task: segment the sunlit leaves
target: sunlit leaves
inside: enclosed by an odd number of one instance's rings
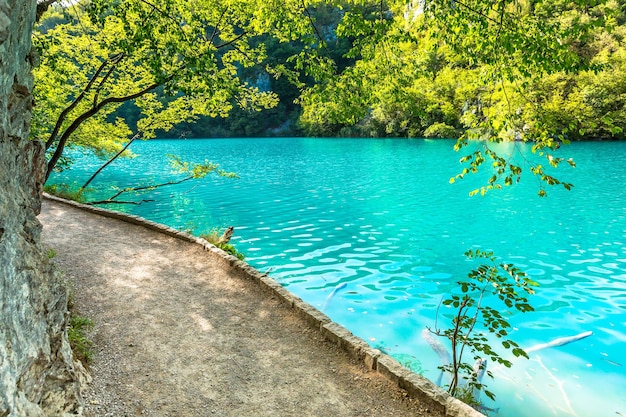
[[[49,13],[50,21],[45,16],[39,31],[35,32],[34,43],[41,56],[41,65],[35,70],[36,84],[35,97],[37,105],[33,121],[33,136],[46,142],[52,156],[48,167],[53,168],[66,146],[76,143],[106,155],[119,150],[132,134],[147,138],[154,137],[156,130],[168,130],[178,123],[194,121],[198,116],[226,116],[235,105],[249,112],[277,105],[277,95],[259,89],[240,75],[243,69],[263,63],[266,56],[264,44],[256,41],[259,35],[272,36],[280,42],[298,39],[311,56],[319,43],[313,21],[307,11],[311,4],[301,0],[254,2],[239,0],[191,1],[111,0],[90,0],[53,7]],[[124,129],[122,121],[111,116],[127,101],[140,110],[140,118]],[[307,65],[309,54],[299,57],[303,67]]]
[[[192,179],[197,179],[202,178],[210,174],[216,174],[223,177],[230,178],[238,178],[237,174],[233,172],[229,172],[219,169],[219,165],[206,160],[202,163],[191,163],[187,161],[183,161],[178,155],[167,154],[173,173],[185,175]]]
[[[525,294],[529,295],[534,294],[534,289],[538,284],[525,273],[512,264],[500,261],[491,251],[471,250],[464,253],[468,259],[475,259],[482,262],[469,272],[468,279],[459,281],[457,289],[459,293],[452,293],[442,300],[441,305],[455,310],[450,327],[446,329],[428,329],[435,334],[448,339],[452,348],[452,362],[441,367],[443,371],[448,372],[453,377],[448,388],[450,393],[471,403],[476,398],[466,397],[467,386],[485,391],[485,385],[481,383],[476,365],[482,363],[482,358],[488,358],[493,362],[509,367],[513,362],[501,356],[494,348],[493,339],[499,340],[502,347],[511,351],[515,357],[529,357],[511,337],[511,325],[507,317],[513,309],[523,313],[534,310]],[[466,348],[477,363],[473,366],[467,363],[465,358]],[[498,300],[503,304],[498,307],[494,300]],[[461,384],[461,380],[467,381],[465,385]]]
[[[373,31],[355,11],[342,21],[340,33],[351,34],[356,47],[351,55],[359,59],[354,66],[334,79],[309,91],[301,103],[304,108],[302,123],[311,135],[351,134],[368,136],[431,137],[462,136],[455,149],[467,151],[473,156],[450,182],[455,182],[469,174],[485,170],[488,174],[484,185],[474,190],[472,194],[483,194],[491,190],[517,184],[522,175],[533,174],[531,167],[538,162],[519,161],[509,164],[510,154],[495,156],[482,149],[482,156],[465,146],[481,140],[488,150],[494,142],[517,141],[533,143],[533,151],[541,156],[552,155],[553,159],[540,162],[554,168],[564,162],[573,167],[574,163],[556,156],[553,151],[563,144],[584,138],[614,139],[623,138],[626,130],[625,82],[626,58],[624,16],[616,0],[568,2],[540,1],[529,2],[465,0],[461,1],[435,0],[385,3],[388,13],[375,36],[365,36]],[[554,185],[568,189],[572,186],[555,174],[537,174],[539,195],[544,195]],[[376,7],[372,2],[370,18],[374,19]]]

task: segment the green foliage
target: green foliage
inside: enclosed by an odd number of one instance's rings
[[[92,330],[94,325],[93,321],[86,317],[71,315],[70,320],[70,324],[68,328],[68,337],[70,345],[77,359],[80,360],[83,364],[88,365],[93,360],[93,350],[92,352],[93,342],[88,338],[88,333]]]
[[[424,130],[424,137],[429,138],[454,138],[458,137],[459,133],[458,129],[445,123],[441,122],[436,122]]]
[[[64,184],[46,184],[44,187],[44,191],[52,195],[58,196],[58,197],[79,202],[85,202],[84,193],[84,189],[74,190],[71,186]]]
[[[103,100],[114,79],[123,92],[141,91],[119,84],[132,78],[139,88],[154,79],[158,85],[130,104],[109,101],[85,127],[78,128],[67,145],[93,146],[107,155],[117,150],[131,133],[149,138],[169,130],[171,135],[202,137],[299,134],[299,129],[312,136],[350,135],[412,137],[457,137],[531,140],[550,151],[550,141],[587,138],[624,139],[624,14],[616,0],[570,2],[538,1],[410,1],[381,2],[362,0],[300,2],[291,0],[275,7],[257,6],[234,0],[191,6],[170,1],[158,6],[141,0],[128,1],[123,9],[115,2],[100,0],[87,7],[81,4],[51,9],[42,22],[34,41],[42,54],[34,119],[35,137],[46,138],[62,110],[81,93],[101,64],[110,69],[109,57],[126,54],[96,93]],[[94,86],[70,113],[76,114],[96,97]],[[141,70],[131,77],[123,75],[123,65]],[[294,121],[299,111],[293,100],[304,108],[299,127]],[[66,126],[74,119],[69,114],[64,117]],[[76,51],[82,55],[79,61],[71,57]],[[297,86],[307,89],[300,98]],[[227,34],[233,34],[233,43],[227,42]]]
[[[245,255],[241,252],[238,251],[233,245],[229,244],[222,244],[218,245],[218,247],[223,250],[227,253],[234,256],[240,260],[244,260],[245,259]]]
[[[118,152],[131,136],[139,136],[145,139],[154,137],[157,131],[168,131],[181,122],[194,122],[200,117],[226,117],[235,105],[246,112],[275,107],[279,101],[274,93],[262,90],[242,76],[248,68],[265,64],[266,52],[264,44],[257,41],[258,36],[271,36],[279,43],[299,41],[306,53],[298,55],[299,65],[314,68],[309,62],[325,61],[315,54],[317,40],[310,16],[305,13],[311,5],[299,0],[290,0],[277,3],[252,3],[242,0],[224,0],[209,2],[181,2],[170,0],[155,3],[142,0],[92,0],[54,6],[44,17],[32,40],[40,56],[40,64],[35,70],[35,100],[37,104],[33,117],[32,137],[45,141],[49,159],[48,174],[56,167],[66,147],[77,146],[91,149],[106,158]],[[117,116],[117,111],[139,109],[139,115],[129,122]]]
[[[229,178],[238,178],[237,174],[233,172],[229,172],[219,169],[219,164],[215,164],[207,160],[202,163],[190,163],[186,161],[182,161],[180,157],[169,153],[167,156],[169,158],[173,173],[178,174],[183,174],[193,179],[198,179],[214,173],[219,176]]]
[[[437,0],[424,2],[416,0],[411,2],[395,1],[384,3],[384,12],[361,19],[345,17],[337,34],[361,38],[353,40],[355,63],[338,75],[306,90],[298,101],[304,107],[300,120],[303,130],[310,136],[329,136],[351,134],[387,137],[459,137],[456,149],[462,151],[474,140],[485,141],[484,146],[464,158],[466,167],[453,181],[475,172],[485,163],[494,165],[494,177],[474,194],[517,183],[523,171],[536,175],[542,182],[538,195],[547,196],[546,187],[557,185],[568,189],[572,186],[546,173],[541,165],[518,166],[508,163],[508,156],[497,155],[489,146],[504,140],[533,141],[533,151],[546,159],[544,165],[557,167],[562,161],[574,166],[573,161],[554,157],[554,150],[570,141],[586,139],[626,139],[626,92],[624,59],[626,55],[626,15],[617,0],[584,1],[468,0],[461,1]]]
[[[175,155],[167,155],[172,168],[172,172],[177,178],[165,182],[154,184],[140,185],[123,188],[115,187],[111,187],[115,193],[107,199],[94,201],[82,201],[86,204],[92,205],[113,204],[127,204],[138,205],[154,201],[150,199],[132,200],[117,200],[121,195],[128,195],[141,196],[156,189],[173,185],[177,185],[192,180],[197,180],[212,174],[228,178],[238,178],[237,174],[219,169],[219,165],[206,160],[202,163],[191,163],[186,161],[182,161],[181,158]],[[82,193],[83,187],[77,192]]]
[[[510,351],[516,357],[527,357],[526,353],[509,336],[511,325],[506,317],[512,309],[522,313],[534,311],[526,296],[534,293],[533,287],[539,285],[530,279],[525,273],[513,265],[498,261],[492,252],[486,252],[478,250],[471,250],[466,253],[467,258],[488,261],[473,269],[468,275],[468,279],[458,282],[459,293],[451,295],[442,301],[442,305],[455,310],[451,322],[451,327],[443,330],[437,328],[429,330],[434,334],[449,340],[452,350],[452,363],[444,365],[440,368],[452,377],[448,390],[453,396],[466,399],[466,403],[472,403],[467,397],[477,398],[476,392],[484,391],[489,398],[494,399],[494,394],[486,389],[486,385],[482,383],[481,373],[485,371],[482,361],[487,358],[493,362],[509,367],[513,364],[500,355],[493,346],[493,338],[500,341],[503,348]],[[468,354],[476,361],[481,361],[472,365],[465,360]],[[496,302],[500,303],[501,307],[493,307]],[[486,374],[492,377],[491,371],[487,370]]]
[[[56,257],[57,255],[57,253],[53,248],[49,248],[47,251],[46,256],[47,254],[48,259],[52,259]]]
[[[67,307],[69,314],[69,322],[67,328],[68,341],[76,359],[82,362],[86,367],[91,363],[94,354],[93,349],[93,342],[90,338],[90,332],[93,330],[94,324],[92,320],[84,316],[78,315],[75,303],[75,294],[70,282],[66,281],[65,283],[68,294],[68,300]],[[48,254],[50,256],[51,249]]]
[[[227,253],[234,256],[240,260],[245,260],[245,255],[237,250],[232,244],[228,243],[220,243],[220,238],[222,235],[218,228],[214,228],[209,231],[205,233],[200,234],[200,237],[204,239],[208,242],[212,244],[221,249]]]
[[[476,398],[475,389],[469,384],[457,388],[455,395],[454,393],[455,398],[456,398],[475,409],[481,411],[481,402]]]

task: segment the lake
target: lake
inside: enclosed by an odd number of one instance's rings
[[[499,410],[491,414],[506,417],[568,416],[626,416],[626,185],[626,142],[574,143],[559,150],[559,156],[573,157],[577,164],[575,170],[565,165],[554,171],[559,179],[575,184],[571,191],[548,186],[548,198],[537,197],[541,183],[529,174],[527,165],[521,183],[483,196],[468,197],[469,191],[483,184],[490,175],[488,166],[479,174],[450,184],[449,180],[462,169],[451,140],[270,138],[266,139],[159,140],[132,144],[137,158],[116,161],[93,182],[93,198],[113,195],[111,188],[153,183],[173,179],[165,154],[178,154],[185,160],[200,162],[208,159],[239,175],[239,179],[212,177],[158,189],[142,197],[156,200],[139,206],[110,206],[180,229],[201,233],[216,227],[235,226],[234,245],[245,254],[248,263],[270,276],[372,345],[383,350],[408,367],[436,381],[440,359],[421,335],[424,328],[436,325],[446,327],[452,310],[439,306],[443,295],[451,292],[474,265],[463,257],[468,249],[493,250],[500,258],[525,270],[540,286],[530,300],[535,312],[506,315],[514,328],[511,337],[524,348],[592,330],[593,335],[570,344],[532,352],[529,359],[515,359],[511,369],[488,363],[496,379],[483,381],[497,396],[495,403],[482,397],[485,406]],[[78,159],[72,169],[53,176],[53,182],[81,183],[97,168],[97,160],[89,156]],[[525,143],[496,145],[499,151],[517,160],[540,161]]]

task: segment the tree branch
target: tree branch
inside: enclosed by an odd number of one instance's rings
[[[51,173],[62,154],[68,139],[84,121],[93,116],[104,107],[109,104],[126,102],[138,98],[171,80],[175,74],[168,76],[163,82],[156,82],[146,87],[141,90],[129,95],[120,97],[110,97],[105,99],[76,118],[72,124],[67,128],[61,137],[53,155],[48,163],[46,176],[46,180],[48,179]]]
[[[137,202],[133,201],[124,201],[108,200],[104,200],[92,202],[84,202],[81,204],[90,205],[111,204],[121,204],[136,205],[140,205],[144,203],[151,202],[155,201],[154,200],[148,199],[143,199]]]
[[[220,49],[224,47],[226,47],[236,42],[242,38],[246,35],[246,32],[245,31],[239,35],[231,40],[219,45],[215,45],[216,49]]]
[[[461,362],[462,358],[457,356],[458,335],[460,331],[461,319],[464,314],[463,313],[467,305],[468,300],[466,299],[461,302],[461,304],[457,313],[456,320],[453,332],[451,339],[452,359],[453,362],[452,367],[453,371],[452,376],[452,380],[450,384],[448,392],[452,395],[456,394],[456,390],[458,383],[458,379],[459,369]]]
[[[100,65],[83,90],[70,105],[63,110],[59,116],[56,123],[52,133],[47,141],[45,146],[46,150],[50,148],[55,141],[60,129],[68,114],[79,104],[96,81],[96,80],[109,62],[116,59],[120,56],[123,56],[123,53],[121,53],[111,57],[106,60]]]
[[[189,40],[186,35],[180,24],[181,22],[174,17],[158,7],[154,4],[146,0],[141,0],[139,1],[147,5],[160,14],[173,22],[175,26],[181,33],[184,39],[188,42],[189,42]]]
[[[45,0],[43,1],[39,1],[37,2],[36,11],[36,18],[35,22],[38,23],[43,14],[46,12],[50,5],[51,5],[57,2],[59,0]]]
[[[110,164],[115,160],[137,139],[141,136],[142,132],[140,131],[135,134],[125,146],[115,155],[111,158],[97,170],[93,173],[91,177],[80,187],[80,191],[84,189],[94,180],[96,176]]]
[[[130,204],[139,205],[145,202],[150,202],[155,200],[141,200],[140,202],[122,201],[118,201],[114,199],[125,193],[130,192],[135,192],[139,191],[150,190],[171,185],[177,185],[190,180],[194,178],[194,176],[189,176],[177,181],[171,181],[159,184],[146,186],[132,187],[126,188],[119,191],[115,194],[107,199],[93,202],[84,203],[89,205],[110,204]]]
[[[465,3],[461,1],[457,0],[455,0],[455,2],[464,7],[470,11],[492,22],[493,23],[498,24],[500,23],[496,20],[487,15],[482,12],[471,7]]]
[[[302,6],[311,26],[313,29],[321,45],[325,45],[325,41],[323,39],[316,26],[312,16],[310,12],[306,6],[304,2],[304,0],[301,1],[302,5]]]
[[[227,6],[222,12],[213,30],[212,34],[208,40],[211,44],[212,44],[219,31],[219,27],[221,23],[224,16],[228,10]]]
[[[237,45],[233,44],[232,43],[232,48],[237,51],[250,61],[254,66],[258,66],[258,63],[253,60],[248,54],[248,53],[239,48]]]
[[[116,57],[112,59],[112,63],[111,66],[107,72],[102,78],[98,84],[98,86],[94,95],[93,105],[95,106],[97,104],[100,92],[104,84],[109,78],[119,62],[123,59],[125,55],[121,53]]]

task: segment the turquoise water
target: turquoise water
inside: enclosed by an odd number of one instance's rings
[[[592,336],[567,345],[533,352],[530,360],[516,359],[511,370],[490,364],[495,380],[483,380],[496,395],[496,403],[483,399],[486,406],[499,409],[497,416],[626,416],[626,143],[577,143],[562,149],[562,155],[575,158],[578,168],[559,167],[558,177],[575,185],[571,191],[548,187],[549,198],[537,197],[539,182],[528,175],[519,185],[482,196],[468,198],[468,192],[480,184],[487,174],[449,184],[449,178],[461,170],[452,141],[368,139],[222,139],[218,140],[163,140],[133,144],[137,159],[119,161],[103,172],[93,185],[98,187],[127,186],[172,178],[164,157],[172,152],[187,160],[201,162],[206,158],[239,175],[240,179],[209,178],[151,192],[155,202],[136,206],[112,206],[175,227],[200,233],[216,226],[235,226],[234,245],[246,255],[246,260],[362,338],[434,381],[438,375],[438,357],[420,335],[425,326],[433,326],[439,301],[472,266],[462,255],[469,248],[491,249],[508,262],[520,267],[541,284],[532,300],[536,312],[510,315],[514,338],[523,348],[592,330]],[[82,158],[73,169],[55,177],[54,181],[81,182],[97,167],[93,158]],[[505,144],[499,150],[532,159],[525,144]],[[341,287],[329,301],[329,294],[342,283]]]

